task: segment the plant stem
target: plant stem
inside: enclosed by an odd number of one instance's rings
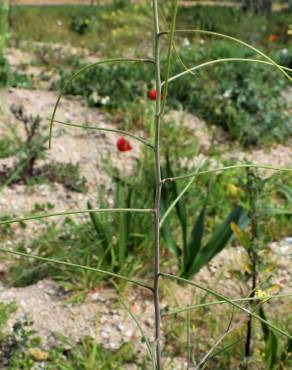
[[[153,0],[154,33],[154,57],[156,68],[155,74],[157,95],[156,99],[155,120],[155,142],[154,146],[155,156],[155,169],[156,183],[155,206],[154,228],[155,230],[155,247],[154,278],[154,287],[153,294],[155,314],[155,337],[156,359],[156,369],[161,370],[161,344],[160,346],[161,335],[160,331],[161,319],[159,289],[160,263],[160,208],[162,184],[161,174],[160,153],[160,138],[161,106],[161,83],[160,60],[160,47],[159,26],[158,5],[157,0]]]
[[[258,255],[257,257],[258,239],[258,230],[257,209],[256,204],[257,188],[256,179],[251,168],[247,168],[247,189],[249,196],[249,205],[250,209],[249,212],[249,216],[251,220],[251,236],[252,248],[248,252],[252,267],[252,277],[251,275],[252,282],[250,298],[255,298],[255,292],[257,284],[257,263]],[[247,324],[247,330],[245,348],[245,358],[248,359],[252,354],[252,348],[251,344],[252,338],[252,318],[250,315]],[[245,369],[248,367],[247,363]]]

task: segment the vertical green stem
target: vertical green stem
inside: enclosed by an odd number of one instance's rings
[[[8,22],[9,4],[9,0],[4,0],[1,2],[0,9],[0,53],[4,49],[7,37],[8,31]]]
[[[247,169],[247,189],[249,196],[249,215],[251,222],[251,237],[252,247],[248,252],[250,260],[252,267],[252,274],[251,278],[252,280],[250,297],[253,298],[255,297],[255,292],[257,284],[257,262],[258,258],[257,254],[258,244],[258,230],[257,209],[256,204],[257,190],[256,179],[251,169]],[[252,318],[250,315],[247,324],[247,330],[245,348],[245,357],[247,361],[252,354],[252,344],[251,346],[252,338]],[[248,364],[246,364],[244,369],[248,369]]]
[[[155,122],[155,143],[154,147],[155,153],[155,169],[156,183],[155,206],[154,228],[155,230],[155,250],[154,279],[154,286],[153,293],[155,313],[155,336],[156,358],[156,366],[157,370],[161,370],[161,344],[160,346],[161,336],[160,332],[161,320],[159,292],[160,260],[160,208],[162,184],[161,174],[160,153],[160,145],[161,99],[161,90],[162,88],[161,83],[160,60],[160,47],[158,5],[157,0],[153,0],[154,31],[154,56],[156,68],[156,87],[157,95],[156,99]]]

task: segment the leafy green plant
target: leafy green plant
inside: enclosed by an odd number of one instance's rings
[[[82,342],[68,351],[66,351],[65,357],[62,353],[62,346],[51,351],[50,355],[52,359],[48,364],[48,370],[54,370],[56,365],[57,367],[63,370],[70,370],[73,368],[77,368],[81,370],[94,370],[98,369],[103,370],[123,370],[127,364],[138,363],[141,369],[146,369],[142,362],[137,357],[130,344],[123,344],[120,349],[114,352],[109,350],[105,350],[100,344],[96,343],[96,341],[86,337]],[[65,340],[63,344],[67,344]]]
[[[88,30],[90,25],[90,19],[86,17],[82,16],[74,16],[71,22],[70,29],[74,32],[81,36],[85,34]]]
[[[55,162],[49,163],[37,168],[37,164],[38,160],[46,158],[46,150],[47,136],[43,134],[43,129],[40,124],[42,119],[38,116],[28,116],[25,112],[23,105],[12,105],[11,110],[15,117],[24,124],[24,128],[26,136],[25,141],[22,142],[15,134],[14,138],[7,137],[0,141],[0,158],[5,158],[14,155],[16,156],[16,160],[12,168],[5,169],[2,174],[1,183],[5,185],[22,182],[29,184],[48,182],[55,182],[63,184],[68,190],[86,193],[88,189],[86,178],[80,174],[79,164],[67,164]]]
[[[254,63],[234,62],[230,61],[219,67],[211,68],[206,67],[197,73],[198,78],[186,76],[170,85],[171,100],[174,105],[181,104],[185,108],[204,118],[209,122],[220,126],[229,133],[231,138],[239,140],[245,146],[260,144],[273,140],[284,141],[291,133],[291,119],[287,112],[287,105],[281,95],[281,91],[285,82],[278,83],[277,73]],[[221,41],[207,46],[198,46],[195,51],[192,47],[181,48],[180,57],[186,66],[199,64],[203,61],[230,58],[235,54],[240,58],[250,58],[250,52],[242,51],[237,47],[231,46],[226,42]],[[181,62],[176,62],[173,73],[177,73]],[[203,87],[211,80],[207,90]]]
[[[8,84],[9,76],[9,68],[8,64],[6,60],[0,51],[0,87],[6,86]]]
[[[208,241],[206,241],[206,210],[208,203],[208,195],[211,189],[208,189],[206,198],[197,218],[192,228],[188,239],[188,220],[186,207],[184,201],[180,200],[175,205],[176,214],[181,228],[182,240],[182,248],[177,245],[172,233],[170,223],[168,219],[164,220],[162,227],[162,235],[168,249],[175,253],[178,259],[180,276],[190,279],[197,273],[215,257],[219,253],[227,246],[233,235],[230,225],[233,222],[241,225],[245,225],[246,219],[246,214],[243,208],[238,206],[233,209],[221,224],[216,226]],[[172,182],[165,187],[162,193],[162,209],[161,216],[163,217],[164,211],[168,209],[174,200],[178,199],[179,195],[182,191],[176,183]],[[167,158],[166,172],[166,176],[170,178],[174,176],[173,175],[169,158]]]
[[[244,276],[243,281],[249,285],[250,296],[253,300],[256,296],[264,301],[269,300],[269,294],[259,288],[262,287],[268,291],[271,286],[270,279],[263,279],[260,274],[269,267],[268,263],[262,257],[267,253],[267,245],[269,239],[265,230],[268,226],[268,221],[265,209],[262,205],[267,194],[264,194],[272,190],[268,188],[269,183],[273,181],[273,177],[263,179],[259,176],[251,169],[247,169],[246,180],[241,182],[241,188],[244,192],[243,202],[247,211],[250,221],[250,225],[246,230],[242,230],[237,224],[233,222],[231,227],[240,243],[244,248],[249,258],[249,264],[244,272]],[[268,326],[263,321],[261,324],[263,335],[265,349],[264,354],[266,370],[278,369],[281,362],[289,359],[284,358],[289,354],[290,342],[288,338],[287,347],[283,348],[283,344],[280,337]],[[252,343],[253,331],[253,321],[251,316],[247,323],[246,339],[245,346],[245,359],[249,361],[254,351]],[[260,317],[266,320],[266,314],[262,305],[258,306],[254,301],[249,305],[259,312]],[[289,188],[283,184],[278,191],[284,191],[289,200]]]
[[[32,358],[26,354],[27,349],[37,347],[40,343],[40,338],[37,337],[35,331],[31,329],[32,322],[25,316],[14,323],[11,334],[5,336],[0,343],[0,355],[1,353],[0,362],[4,369],[5,368],[13,370],[21,368],[24,369],[28,369],[35,364]]]

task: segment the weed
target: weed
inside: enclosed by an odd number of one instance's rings
[[[4,158],[15,155],[16,159],[13,168],[8,168],[3,171],[3,175],[1,179],[2,184],[7,185],[20,182],[32,185],[32,184],[48,182],[55,182],[63,184],[67,190],[86,193],[88,189],[86,178],[80,174],[79,164],[67,164],[54,162],[37,167],[38,161],[46,158],[46,152],[47,136],[43,134],[44,129],[41,126],[41,118],[38,116],[28,116],[25,112],[23,105],[12,105],[11,110],[15,117],[24,124],[25,138],[23,142],[17,137],[12,138],[7,137],[0,141],[0,158]]]

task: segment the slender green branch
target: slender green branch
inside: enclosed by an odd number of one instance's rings
[[[152,288],[146,284],[142,282],[131,279],[125,276],[114,273],[107,271],[91,267],[77,264],[65,261],[49,258],[39,256],[23,252],[12,250],[6,248],[0,247],[0,252],[6,253],[23,257],[30,258],[48,263],[50,263],[57,264],[84,270],[95,272],[106,275],[112,277],[117,278],[148,289],[152,291]]]
[[[195,178],[196,177],[192,177],[190,181],[189,181],[185,187],[177,197],[171,204],[164,214],[160,221],[160,226],[161,228],[165,220],[168,216],[171,211],[183,196],[188,190],[192,184]],[[203,165],[199,165],[197,168],[197,172],[198,172],[200,168]]]
[[[272,59],[264,53],[255,47],[241,40],[231,36],[211,31],[202,30],[194,29],[182,29],[180,30],[175,30],[175,33],[195,33],[208,35],[223,38],[228,39],[235,42],[240,44],[252,50],[263,57],[265,59],[275,66],[282,74],[284,74],[289,81],[292,82],[292,79],[286,71]],[[172,32],[170,31],[163,31],[165,32],[161,32],[161,34],[168,34]]]
[[[171,274],[165,273],[161,273],[161,276],[182,282],[190,285],[200,289],[215,297],[225,301],[236,308],[245,313],[252,316],[253,317],[269,326],[270,328],[288,338],[292,341],[292,336],[280,328],[269,322],[258,315],[252,312],[244,307],[241,306],[235,302],[221,294],[209,288],[203,286],[199,284],[180,277]]]
[[[221,58],[223,59],[219,59],[206,62],[193,67],[192,68],[188,68],[182,63],[183,66],[186,70],[176,75],[175,75],[168,79],[168,83],[172,82],[181,77],[195,71],[200,69],[211,65],[218,64],[226,62],[247,62],[264,64],[269,65],[273,65],[273,63],[266,61],[257,59],[241,58]],[[284,70],[285,70],[292,73],[292,69],[287,67],[281,66],[280,67]],[[162,84],[163,85],[165,84],[165,80]]]
[[[144,213],[152,213],[155,211],[152,209],[145,209],[123,208],[110,208],[108,209],[91,209],[79,210],[69,211],[59,212],[49,213],[37,215],[31,215],[24,217],[5,220],[0,221],[0,225],[10,224],[14,223],[27,221],[32,220],[37,220],[51,217],[62,216],[81,214],[88,213],[108,213],[123,212]]]
[[[124,308],[128,313],[132,319],[135,323],[139,330],[141,334],[141,336],[145,343],[150,357],[153,364],[154,362],[155,364],[155,358],[154,360],[153,355],[150,342],[143,329],[139,321],[136,316],[132,311],[126,304],[122,298],[120,296],[119,298],[121,303]]]
[[[79,128],[95,130],[100,131],[117,133],[130,137],[142,143],[148,147],[149,147],[152,149],[154,149],[153,145],[144,139],[140,137],[123,130],[106,128],[97,127],[85,125],[76,124],[68,123],[62,121],[56,120],[53,121],[62,125]]]
[[[168,80],[170,72],[171,57],[172,53],[174,34],[175,30],[176,20],[178,9],[179,0],[174,0],[173,10],[172,13],[171,30],[169,35],[168,48],[166,62],[166,63],[165,85],[163,90],[162,105],[160,113],[160,115],[162,115],[165,109],[168,90]]]
[[[155,342],[156,364],[156,370],[161,370],[161,320],[160,303],[159,288],[160,266],[160,229],[159,225],[160,217],[161,189],[162,191],[160,154],[160,145],[161,103],[161,72],[160,67],[160,40],[158,35],[160,31],[158,5],[158,0],[152,0],[153,7],[154,33],[154,56],[156,68],[155,71],[156,91],[157,91],[155,112],[155,116],[154,120],[155,124],[155,143],[154,147],[155,157],[155,180],[156,184],[155,195],[155,208],[154,231],[154,253],[153,294],[154,309],[155,331]]]
[[[177,197],[171,204],[166,211],[160,221],[160,228],[161,228],[164,222],[172,210],[179,201],[188,190],[192,184],[195,179],[195,177],[192,177],[185,187]]]
[[[270,170],[288,172],[292,171],[292,168],[279,167],[267,165],[255,164],[250,164],[246,163],[248,164],[241,164],[228,166],[219,168],[202,171],[180,176],[168,178],[166,178],[162,180],[164,183],[170,181],[176,181],[198,176],[212,173],[231,170],[233,169],[250,168],[266,169]]]
[[[152,59],[128,58],[110,58],[112,59],[107,59],[98,61],[98,62],[87,65],[80,69],[68,79],[61,90],[61,91],[56,101],[56,103],[54,107],[52,116],[50,121],[49,136],[49,148],[51,148],[52,140],[52,134],[53,124],[55,120],[56,113],[61,99],[63,95],[64,95],[69,84],[75,79],[82,73],[87,70],[103,64],[111,63],[128,62],[138,62],[155,64],[155,63]]]
[[[221,301],[215,301],[203,303],[201,304],[191,305],[187,307],[179,308],[168,312],[162,313],[162,317],[167,316],[178,314],[190,311],[195,309],[207,307],[214,305],[219,305],[229,303],[224,300],[219,300]],[[262,299],[257,297],[248,297],[246,298],[241,298],[231,299],[232,302],[243,302],[258,301],[262,301]],[[283,298],[290,297],[292,296],[292,292],[291,294],[282,294],[267,296],[266,300],[275,299],[279,299]]]

